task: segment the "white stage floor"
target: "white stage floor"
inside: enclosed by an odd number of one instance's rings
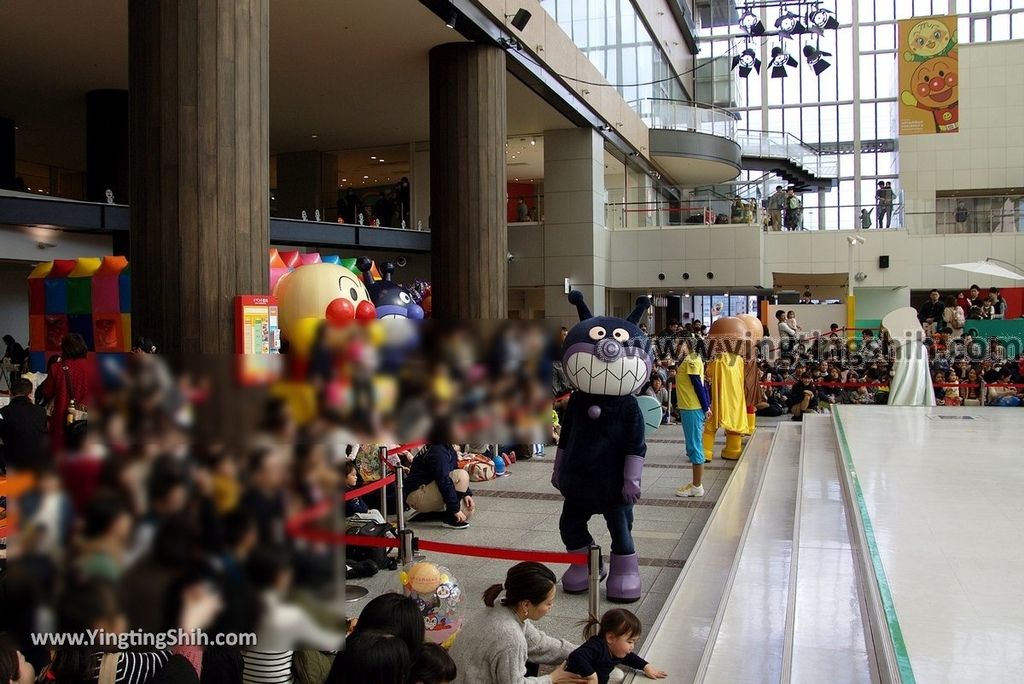
[[[1012,408],[906,408],[882,406],[837,406],[836,421],[842,456],[857,475],[861,511],[870,521],[868,540],[898,658],[902,655],[901,674],[902,682],[1024,682],[1024,411]]]

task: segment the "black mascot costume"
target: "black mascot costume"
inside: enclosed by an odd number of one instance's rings
[[[650,376],[653,364],[648,338],[636,324],[650,305],[649,297],[638,297],[634,310],[627,319],[605,316],[593,317],[579,291],[571,291],[568,300],[577,307],[581,321],[568,332],[562,351],[563,369],[575,389],[565,410],[551,483],[565,496],[559,524],[562,541],[570,552],[585,551],[594,541],[587,527],[591,516],[604,515],[612,539],[606,596],[612,602],[632,602],[640,599],[641,587],[638,560],[632,537],[633,506],[640,497],[642,469],[646,452],[644,419],[635,395]],[[561,578],[566,593],[582,593],[588,589],[588,567],[581,564],[571,566]]]

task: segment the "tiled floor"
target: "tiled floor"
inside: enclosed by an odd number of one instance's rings
[[[1024,508],[1021,493],[1024,488],[1024,426],[1020,411],[1008,408],[947,408],[843,407],[839,414],[873,530],[882,569],[892,593],[895,612],[916,682],[1021,682],[1024,665]],[[958,419],[969,414],[974,420]]]
[[[641,571],[644,581],[642,599],[630,607],[648,628],[653,624],[732,470],[733,462],[716,459],[705,468],[704,483],[707,493],[703,499],[683,500],[674,496],[676,488],[690,479],[690,465],[685,457],[680,426],[663,426],[648,442],[648,454],[643,476],[643,497],[635,509],[634,538],[641,560]],[[467,530],[448,530],[436,524],[410,524],[420,538],[445,542],[535,550],[564,551],[557,529],[562,497],[550,484],[553,457],[549,456],[511,465],[511,475],[490,482],[473,484],[478,510]],[[474,613],[485,609],[479,596],[489,585],[502,581],[511,562],[431,553],[428,559],[448,567],[469,596],[467,615],[470,625]],[[559,592],[552,613],[537,625],[549,634],[572,640],[580,640],[579,622],[587,616],[587,595],[570,596]],[[384,572],[371,579],[350,581],[370,588],[369,598],[384,591],[400,588],[396,572]],[[610,539],[601,517],[593,518],[590,530],[607,555]],[[367,599],[349,605],[349,611],[356,615]],[[560,576],[565,565],[549,566]],[[602,611],[608,607],[602,588]]]

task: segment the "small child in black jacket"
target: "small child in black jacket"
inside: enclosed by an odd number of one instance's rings
[[[654,667],[633,652],[637,640],[642,632],[642,626],[636,615],[626,609],[612,609],[605,613],[599,622],[593,615],[586,621],[583,634],[586,641],[568,656],[565,667],[566,671],[587,678],[590,683],[607,684],[612,670],[620,664],[642,671],[649,679],[663,679],[667,677],[667,673]]]

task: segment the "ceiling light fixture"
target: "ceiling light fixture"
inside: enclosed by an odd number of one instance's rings
[[[821,8],[817,8],[809,11],[807,15],[808,28],[813,32],[821,34],[826,30],[835,30],[839,28],[839,23],[833,12],[827,9]]]
[[[375,156],[370,156],[371,161],[372,160],[376,160],[378,158]]]
[[[446,27],[450,29],[454,29],[458,18],[458,13],[453,4],[450,9],[449,16],[446,22]]]
[[[531,146],[535,146],[536,144],[536,140],[534,137],[530,142]]]
[[[762,36],[765,32],[765,27],[762,21],[747,7],[744,11],[740,18],[739,23],[742,29],[750,36]]]
[[[748,47],[738,55],[733,58],[732,69],[738,69],[740,78],[747,78],[752,70],[756,71],[759,75],[762,63],[752,48]]]
[[[799,66],[797,60],[784,51],[783,47],[777,46],[772,49],[772,59],[770,63],[771,70],[770,75],[771,78],[784,78],[788,76],[786,66],[795,67]]]
[[[786,9],[779,17],[774,24],[783,38],[790,38],[794,35],[798,35],[806,33],[807,29],[802,22],[800,16]]]
[[[815,46],[809,45],[804,45],[803,52],[806,63],[810,66],[816,75],[820,76],[820,74],[832,65],[823,58],[826,56],[832,56],[831,53],[823,52]]]

